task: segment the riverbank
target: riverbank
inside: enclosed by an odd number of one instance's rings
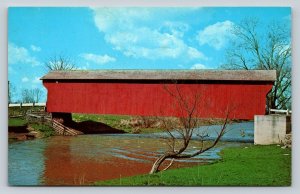
[[[226,148],[220,152],[222,157],[223,158],[212,164],[206,165],[201,165],[193,167],[169,170],[152,175],[144,175],[117,179],[106,181],[98,181],[93,184],[97,186],[291,186],[291,149],[283,149],[279,146],[275,145],[265,146],[253,146],[248,147]]]
[[[9,141],[22,140],[27,140],[37,138],[43,138],[55,135],[55,131],[49,126],[45,124],[41,123],[30,123],[25,119],[27,110],[28,111],[37,111],[42,112],[44,108],[42,107],[9,107],[8,110],[8,135]]]
[[[129,116],[125,115],[104,115],[82,114],[72,114],[72,120],[74,121],[70,127],[83,132],[85,134],[117,133],[140,134],[144,134],[148,135],[154,133],[165,133],[164,125],[160,119],[156,117]],[[28,123],[24,117],[25,116],[20,116],[16,118],[9,118],[9,136],[11,139],[22,140],[47,137],[55,135],[54,130],[49,126],[43,123]],[[219,124],[222,122],[221,119],[201,119],[200,126]],[[171,121],[178,122],[177,119],[179,118],[168,117]],[[20,110],[16,113],[20,115]]]
[[[55,133],[53,129],[49,126],[45,124],[39,123],[28,123],[25,118],[20,117],[18,118],[9,118],[8,121],[8,135],[10,140],[25,140],[37,138],[43,138],[55,135]]]
[[[72,116],[73,121],[78,122],[92,121],[105,124],[110,127],[115,129],[122,130],[127,133],[140,134],[140,133],[145,134],[163,132],[165,132],[165,124],[161,118],[152,116],[139,116],[117,115],[107,115],[85,114],[81,114],[73,113]],[[223,123],[223,119],[219,119],[205,118],[200,120],[198,127],[202,126],[219,125]],[[178,122],[178,118],[174,117],[168,117],[164,118],[173,122]],[[236,120],[232,122],[241,122]]]
[[[80,131],[81,131],[85,134],[117,133],[144,134],[149,134],[154,133],[165,132],[165,127],[164,123],[161,118],[153,116],[140,116],[118,115],[106,115],[88,114],[84,114],[73,113],[72,118],[74,126],[70,127]],[[26,112],[30,110],[33,111],[43,111],[43,108],[39,107],[8,107],[9,119],[9,127],[10,137],[14,139],[25,140],[28,136],[30,140],[31,139],[37,137],[48,137],[56,134],[50,127],[42,123],[28,124],[25,118]],[[223,119],[217,119],[208,118],[204,119],[201,119],[198,127],[203,126],[219,125],[223,123]],[[174,122],[178,122],[178,118],[172,117],[163,118]],[[236,120],[235,119],[234,123],[241,122]]]

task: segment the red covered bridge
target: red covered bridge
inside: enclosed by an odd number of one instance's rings
[[[266,96],[271,89],[276,78],[276,71],[268,71],[260,70],[246,71],[240,70],[236,71],[224,70],[176,70],[172,71],[158,70],[98,70],[96,71],[53,71],[41,78],[48,91],[47,102],[47,111],[54,113],[77,113],[100,114],[134,115],[153,116],[175,116],[179,114],[174,109],[176,102],[175,98],[170,95],[170,91],[179,90],[185,97],[185,99],[192,99],[196,93],[200,93],[201,99],[199,105],[199,117],[208,118],[221,118],[225,116],[225,110],[229,107],[233,107],[230,117],[240,119],[253,119],[255,114],[265,114]]]

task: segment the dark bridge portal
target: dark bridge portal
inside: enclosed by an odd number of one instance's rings
[[[48,91],[47,102],[47,111],[55,113],[79,113],[102,114],[138,115],[151,116],[178,116],[179,113],[175,106],[176,104],[175,98],[170,95],[165,88],[174,91],[178,88],[183,95],[188,99],[193,99],[196,93],[200,94],[201,102],[199,105],[199,117],[207,118],[211,117],[218,118],[224,117],[227,107],[235,107],[229,117],[239,119],[253,119],[255,114],[265,114],[266,96],[271,89],[276,78],[276,71],[271,71],[257,70],[253,71],[205,70],[170,71],[160,70],[98,70],[96,71],[53,71],[41,78]]]

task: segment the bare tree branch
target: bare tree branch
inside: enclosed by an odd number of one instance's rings
[[[161,164],[168,158],[172,159],[171,162],[164,170],[168,169],[172,164],[174,159],[186,158],[190,158],[198,155],[207,151],[217,145],[221,138],[225,133],[226,127],[228,122],[229,114],[229,108],[226,113],[225,119],[220,131],[217,135],[216,139],[209,146],[205,146],[204,141],[205,135],[200,136],[200,146],[198,150],[191,154],[184,154],[184,152],[188,147],[194,133],[194,129],[199,125],[199,119],[198,110],[200,107],[201,95],[196,91],[194,91],[194,95],[188,94],[183,95],[183,92],[176,82],[172,86],[173,90],[165,84],[164,87],[165,91],[172,97],[173,97],[178,106],[176,107],[181,113],[177,120],[179,122],[168,122],[162,118],[163,122],[166,127],[167,137],[169,149],[159,157],[155,161],[149,173],[152,174],[158,172]],[[176,138],[173,133],[179,134],[180,138]],[[175,143],[179,141],[179,144]]]
[[[264,34],[258,31],[259,22],[257,18],[247,18],[240,23],[241,24],[235,26],[232,31],[235,37],[231,44],[231,48],[228,48],[226,56],[228,62],[220,67],[227,69],[243,69],[248,70],[253,69],[272,70],[276,70],[277,74],[277,80],[267,98],[268,102],[267,104],[268,108],[276,108],[281,107],[286,109],[290,105],[291,87],[291,51],[290,32],[284,25],[277,22],[270,23],[267,27],[268,31]],[[282,98],[286,99],[288,100],[283,100]]]
[[[55,56],[51,57],[48,61],[44,63],[45,66],[48,71],[55,71],[68,70],[72,70],[76,69],[76,66],[74,62],[69,58],[62,55],[58,55],[60,56]]]

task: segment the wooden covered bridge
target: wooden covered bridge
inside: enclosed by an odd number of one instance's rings
[[[170,95],[171,91],[179,90],[186,100],[192,100],[196,93],[200,94],[202,100],[197,105],[199,109],[198,117],[209,118],[222,118],[227,107],[233,107],[230,117],[237,119],[253,119],[254,115],[265,114],[266,100],[266,96],[271,89],[276,78],[276,71],[255,70],[251,71],[235,70],[236,71],[224,70],[127,70],[111,70],[79,71],[53,71],[41,78],[45,87],[48,91],[47,97],[46,110],[54,115],[61,115],[68,113],[105,114],[128,115],[157,116],[178,116],[178,110],[173,109],[177,99]]]

